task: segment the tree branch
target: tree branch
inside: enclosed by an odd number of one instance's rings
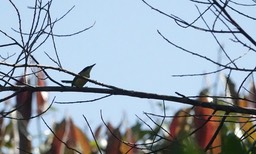
[[[134,97],[141,98],[152,99],[170,101],[185,104],[196,106],[199,106],[212,109],[215,110],[224,111],[230,113],[234,112],[235,113],[240,113],[256,115],[256,110],[254,109],[244,108],[237,106],[222,105],[213,103],[206,102],[202,102],[194,99],[190,99],[186,97],[179,97],[168,95],[163,95],[151,93],[142,92],[130,90],[120,89],[95,88],[91,88],[85,87],[86,88],[66,87],[51,86],[39,87],[18,86],[9,86],[7,87],[0,87],[0,91],[17,91],[21,92],[26,91],[31,91],[35,92],[38,91],[59,92],[80,92],[93,93],[104,94],[117,95]]]

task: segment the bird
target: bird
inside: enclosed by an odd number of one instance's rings
[[[72,81],[70,80],[60,80],[64,83],[71,83],[71,86],[74,87],[82,88],[88,81],[87,79],[84,79],[87,78],[90,78],[90,74],[91,70],[96,64],[95,64],[88,66],[83,69],[83,70],[78,73],[78,75],[80,75],[80,76],[77,76],[76,75]],[[86,78],[82,78],[83,77],[80,77],[81,75]]]

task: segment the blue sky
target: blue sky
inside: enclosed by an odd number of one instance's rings
[[[187,73],[188,68],[195,66],[197,62],[187,55],[174,48],[163,40],[157,33],[157,28],[177,40],[185,34],[178,34],[176,30],[176,26],[173,22],[153,11],[139,1],[116,1],[111,3],[105,2],[98,2],[94,1],[78,5],[70,16],[77,14],[81,14],[80,18],[71,18],[71,24],[61,28],[56,30],[61,33],[76,31],[75,26],[79,30],[83,26],[89,26],[96,21],[95,26],[90,30],[80,35],[69,38],[58,39],[57,42],[66,42],[64,46],[58,46],[64,67],[75,72],[80,71],[84,66],[96,63],[95,67],[92,71],[91,77],[97,81],[123,88],[133,90],[164,94],[172,94],[176,91],[192,94],[196,94],[201,87],[201,77],[197,87],[186,91],[183,90],[186,84],[193,86],[194,83],[185,83],[183,78],[179,84],[178,79],[172,78],[171,74]],[[71,105],[67,106],[69,114],[73,114],[71,108],[84,108],[78,115],[84,113],[88,118],[91,117],[92,121],[99,121],[99,110],[102,109],[106,119],[119,123],[123,114],[126,114],[130,122],[136,119],[135,114],[142,116],[143,111],[152,111],[152,107],[158,101],[118,96],[114,96],[94,103]],[[76,95],[75,97],[81,100],[84,99],[95,98],[95,95],[81,94],[69,94],[68,100],[72,100],[72,96]],[[179,104],[174,104],[169,108],[172,108],[171,112],[178,108]],[[71,40],[75,44],[67,45]],[[59,100],[67,100],[63,98],[56,98]],[[67,16],[66,20],[68,23],[69,19]],[[200,73],[203,70],[197,69]],[[87,86],[94,86],[91,83]],[[58,105],[58,107],[63,108],[63,106]],[[73,59],[72,63],[69,62]],[[182,43],[182,40],[178,42]]]
[[[169,44],[157,33],[157,29],[170,40],[184,47],[200,54],[205,55],[216,60],[219,48],[210,34],[190,29],[179,28],[172,20],[152,10],[141,1],[130,0],[94,1],[84,0],[86,1],[68,1],[62,2],[54,1],[52,5],[52,18],[54,19],[59,17],[74,5],[76,7],[65,18],[55,25],[55,34],[69,34],[90,26],[95,22],[94,27],[83,33],[75,36],[63,38],[56,38],[56,42],[59,55],[63,68],[67,69],[73,72],[78,72],[88,65],[96,64],[91,73],[91,78],[97,81],[126,89],[161,94],[173,95],[177,92],[187,95],[197,95],[199,91],[206,86],[203,77],[192,77],[176,78],[171,76],[175,74],[200,73],[215,70],[216,66],[207,61],[183,52]],[[142,112],[152,112],[160,114],[163,112],[156,105],[160,101],[120,96],[111,96],[111,97],[92,103],[82,104],[60,105],[56,104],[52,105],[58,110],[55,112],[50,112],[45,115],[47,121],[50,123],[55,120],[59,120],[68,115],[82,128],[86,125],[81,114],[85,114],[94,129],[101,122],[100,117],[100,110],[103,110],[103,115],[106,121],[110,121],[116,125],[123,120],[124,114],[129,126],[133,124],[137,119],[135,114],[144,119],[146,119]],[[165,0],[148,2],[169,14],[175,14],[187,20],[192,21],[198,14],[195,7],[191,2],[185,1],[170,1]],[[56,101],[71,101],[92,99],[101,96],[96,94],[76,93],[50,93],[50,100],[56,95]],[[42,52],[46,52],[54,58],[52,43],[48,42],[34,54],[43,65],[54,65],[53,62]],[[17,28],[15,16],[13,9],[8,8],[9,4],[5,2],[1,2],[6,6],[4,10],[10,17],[0,28],[4,29],[15,35],[9,27]],[[184,105],[172,102],[166,102],[168,109],[167,115],[171,115]],[[72,76],[57,72],[53,72],[49,73],[57,80],[72,79]],[[239,46],[234,48],[229,46],[230,42],[226,37],[222,37],[221,42],[227,49],[236,50],[240,50]],[[29,27],[29,10],[25,10],[23,16],[24,22],[24,27]],[[216,76],[212,74],[208,79],[212,85]],[[232,57],[236,57],[244,52],[230,54]],[[18,4],[22,9],[26,9],[25,4]],[[88,83],[87,87],[95,87],[95,85]],[[48,82],[48,86],[55,84]],[[224,57],[222,61],[228,61]],[[4,17],[2,12],[0,18]],[[33,121],[30,126],[33,128]],[[13,49],[11,53],[16,52]]]

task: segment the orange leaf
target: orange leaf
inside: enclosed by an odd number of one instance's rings
[[[195,134],[197,142],[201,148],[205,149],[208,144],[212,138],[220,123],[215,121],[219,121],[219,119],[213,115],[214,110],[206,108],[200,107],[196,107],[194,108],[195,114],[194,119],[195,129],[198,129]],[[213,154],[218,153],[220,153],[221,150],[219,146],[221,145],[221,138],[219,133],[211,146],[211,147],[215,147],[211,150]],[[202,97],[200,97],[200,101],[203,102],[207,103],[209,99],[207,96],[201,93]],[[209,120],[209,121],[206,120],[210,119]],[[212,114],[212,118],[211,116]]]
[[[74,148],[78,150],[79,151],[80,151],[84,154],[91,154],[92,152],[89,142],[89,141],[86,136],[78,127],[74,125],[72,121],[71,122],[71,127],[70,131],[71,131],[69,138],[73,138],[75,143],[75,144]]]
[[[245,117],[240,117],[239,120],[241,127],[241,128],[244,132],[243,137],[241,138],[245,138],[250,139],[248,140],[252,143],[254,143],[256,138],[255,123],[254,125],[252,118],[253,119],[253,117],[251,118]]]
[[[132,133],[132,130],[129,128],[127,128],[125,134],[123,138],[124,141],[130,144],[131,145],[129,145],[122,143],[120,149],[121,153],[133,154],[137,153],[137,149],[136,148],[132,148],[133,144],[136,142],[134,137]]]
[[[245,107],[243,108],[248,107],[248,102],[245,100],[239,99],[238,104],[239,107]]]

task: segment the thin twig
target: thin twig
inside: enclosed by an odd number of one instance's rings
[[[62,141],[62,139],[60,139],[57,135],[51,128],[44,119],[42,116],[41,118],[44,123],[54,136],[55,138],[56,136],[57,140],[64,144],[68,149],[73,150],[73,151],[78,153],[81,154],[82,154],[82,153],[75,149],[69,146],[66,142]]]
[[[96,138],[89,123],[86,117],[83,115],[84,120],[85,119],[87,126],[88,126],[91,133],[93,137],[95,142],[98,149],[98,152],[101,154],[102,154],[100,146],[99,146]]]

